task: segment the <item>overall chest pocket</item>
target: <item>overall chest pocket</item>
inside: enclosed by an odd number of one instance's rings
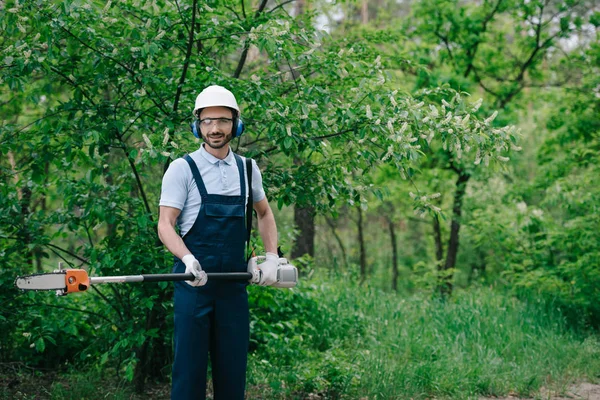
[[[211,217],[222,217],[239,218],[243,218],[245,214],[245,208],[243,204],[212,204],[208,203],[204,205],[206,216]]]

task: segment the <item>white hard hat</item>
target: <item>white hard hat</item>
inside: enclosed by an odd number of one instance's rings
[[[209,107],[221,106],[230,108],[236,110],[239,116],[240,110],[235,97],[232,92],[221,86],[213,85],[204,89],[196,98],[193,114],[195,117],[197,110]]]

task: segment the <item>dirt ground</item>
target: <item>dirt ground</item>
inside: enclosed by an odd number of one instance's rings
[[[531,399],[542,400],[600,400],[600,384],[582,383],[571,386],[562,393],[558,393],[544,389],[541,390],[540,393]],[[480,397],[479,400],[523,400],[525,399],[514,396],[510,396],[506,397]]]

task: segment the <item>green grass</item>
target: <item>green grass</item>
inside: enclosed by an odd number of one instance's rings
[[[597,338],[576,333],[568,327],[558,310],[534,300],[524,301],[484,288],[456,292],[450,301],[445,302],[422,295],[405,297],[341,281],[299,288],[310,293],[319,303],[318,315],[309,316],[308,322],[319,329],[307,333],[301,342],[296,340],[293,361],[278,355],[290,353],[290,337],[281,335],[268,343],[269,349],[254,354],[250,367],[250,381],[259,387],[249,398],[305,398],[311,393],[328,398],[367,398],[371,399],[436,398],[468,399],[483,395],[501,395],[509,393],[524,395],[535,393],[541,387],[560,387],[573,380],[592,380],[600,378],[600,346]],[[321,334],[329,338],[328,347],[316,350],[314,346]],[[345,327],[340,333],[338,326]]]
[[[401,295],[359,285],[349,278],[323,279],[302,279],[301,287],[291,290],[251,288],[253,350],[249,358],[248,399],[465,399],[508,394],[535,395],[541,387],[559,389],[579,380],[594,382],[600,380],[600,344],[597,335],[577,331],[570,328],[558,310],[535,299],[521,300],[496,290],[485,288],[456,291],[451,299],[445,302],[425,294]],[[20,381],[14,390],[0,389],[0,398],[23,399],[169,399],[169,383],[151,385],[145,395],[133,396],[131,385],[116,381],[113,374],[99,371],[96,366],[88,372],[78,371],[66,375],[33,374],[16,376]],[[7,375],[2,383],[14,380]]]

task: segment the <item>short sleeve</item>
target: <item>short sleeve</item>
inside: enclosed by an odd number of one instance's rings
[[[252,187],[253,203],[257,203],[261,201],[266,197],[262,182],[262,177],[261,172],[256,163],[255,160],[251,159],[252,167]]]
[[[189,177],[191,173],[186,161],[184,159],[180,158],[171,163],[164,175],[162,181],[161,196],[159,204],[161,206],[166,206],[175,208],[182,210],[186,201],[188,193]]]

